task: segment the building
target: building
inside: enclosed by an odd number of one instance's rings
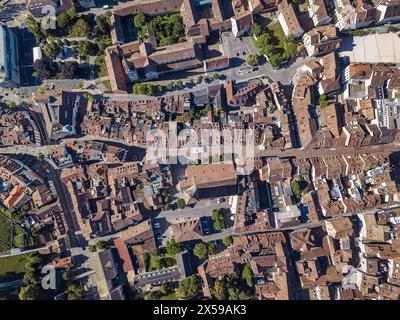
[[[291,3],[286,6],[285,5],[285,1],[283,1],[281,5],[280,12],[278,17],[278,21],[279,21],[286,36],[288,37],[292,36],[295,38],[301,38],[304,33],[304,31],[300,24],[297,13],[296,12],[294,7]]]
[[[33,49],[36,45],[36,38],[27,29],[22,27],[19,28],[9,27],[0,23],[0,86],[12,87],[27,86],[34,86],[39,85],[40,81],[33,76],[34,72]]]
[[[247,31],[248,31],[251,26],[254,22],[253,21],[253,16],[251,12],[244,12],[231,18],[232,24],[232,32],[235,38],[236,38],[242,35]]]
[[[318,56],[327,54],[336,50],[340,47],[342,40],[338,37],[335,26],[327,25],[329,26],[320,26],[313,29],[303,35],[303,42],[309,56]]]
[[[203,235],[202,225],[200,217],[196,219],[194,219],[187,221],[181,222],[176,224],[172,224],[171,229],[174,238],[176,242],[181,242],[194,240],[201,239]]]
[[[310,0],[308,3],[308,9],[309,15],[313,22],[315,27],[323,25],[325,25],[331,22],[332,18],[328,11],[325,1],[326,0]]]

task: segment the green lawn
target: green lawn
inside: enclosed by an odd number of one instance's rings
[[[26,271],[25,265],[27,260],[28,254],[24,254],[26,255],[20,255],[8,257],[0,257],[0,281],[12,281],[16,279],[22,278],[22,277],[27,270]]]
[[[271,24],[267,27],[267,28],[272,36],[275,38],[278,43],[277,44],[278,47],[282,48],[284,40],[286,38],[283,30],[279,22]]]
[[[103,77],[107,75],[107,70],[105,62],[105,54],[100,54],[102,55],[97,56],[94,61],[96,74],[96,78],[98,78]]]

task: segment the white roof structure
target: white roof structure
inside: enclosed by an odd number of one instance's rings
[[[378,33],[369,35],[350,38],[345,38],[342,44],[342,48],[347,48],[339,53],[340,56],[348,56],[350,60],[350,63],[400,63],[400,39],[397,33],[387,33],[379,34]],[[354,43],[349,43],[352,39]]]
[[[42,51],[40,47],[38,46],[39,47],[34,47],[33,50],[33,62],[35,62],[37,60],[41,60],[42,58]]]

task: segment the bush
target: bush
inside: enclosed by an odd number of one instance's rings
[[[177,205],[179,209],[184,209],[186,205],[185,201],[182,199],[178,199],[177,201]]]

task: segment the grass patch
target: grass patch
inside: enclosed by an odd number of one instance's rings
[[[283,48],[283,43],[286,37],[280,23],[272,23],[274,24],[270,24],[267,28],[270,33],[271,36],[276,39],[276,45],[281,48]]]
[[[24,233],[20,228],[14,227],[14,232],[13,243],[14,247],[21,248],[25,247],[24,246]]]
[[[105,87],[105,93],[111,93],[112,91],[111,85],[109,80],[105,80],[107,81],[102,81],[102,83]]]
[[[105,62],[105,54],[101,54],[96,57],[94,61],[95,69],[95,77],[98,78],[102,77],[107,76],[107,70]]]
[[[22,255],[13,256],[7,257],[0,257],[0,280],[5,282],[7,281],[11,281],[22,278],[24,274],[27,270],[25,266],[26,262],[27,262],[28,254],[24,254]]]

